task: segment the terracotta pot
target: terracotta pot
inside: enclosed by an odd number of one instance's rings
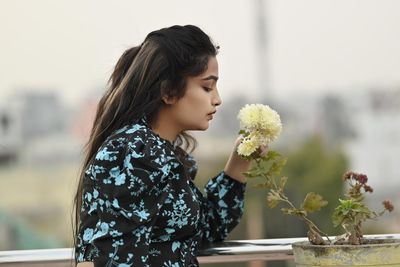
[[[400,267],[400,239],[370,239],[368,244],[358,245],[326,245],[324,246],[312,245],[308,242],[296,242],[292,244],[295,262],[297,267],[326,266],[333,266],[337,267],[342,266],[383,266]]]

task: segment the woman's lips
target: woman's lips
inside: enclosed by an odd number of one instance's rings
[[[215,111],[208,113],[207,116],[209,119],[210,120],[214,119],[213,118],[213,115],[217,112]]]

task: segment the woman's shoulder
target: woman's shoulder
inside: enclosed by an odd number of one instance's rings
[[[160,177],[164,177],[169,174],[171,170],[176,168],[181,164],[167,142],[157,136],[151,129],[142,123],[138,122],[123,127],[116,131],[107,138],[96,154],[93,162],[86,171],[86,174],[95,180],[99,177],[101,173],[106,173],[110,172],[110,177],[114,176],[124,170],[128,172],[133,172],[148,173],[151,177],[156,173],[160,174]]]
[[[109,136],[97,153],[94,160],[85,173],[93,180],[97,180],[102,177],[102,173],[106,174],[110,172],[110,177],[116,176],[122,171],[129,173],[146,173],[151,177],[158,177],[161,179],[168,176],[171,172],[178,173],[184,170],[189,179],[194,180],[197,172],[197,165],[195,160],[190,154],[185,152],[182,148],[176,147],[168,141],[160,137],[155,133],[145,124],[140,122],[122,127]]]
[[[173,144],[157,135],[147,124],[143,119],[136,122],[125,126],[117,130],[108,137],[103,147],[103,150],[116,150],[122,153],[125,158],[124,160],[145,162],[149,165],[154,167],[161,168],[167,163],[175,164],[175,165],[179,163],[174,152]]]
[[[107,137],[105,144],[116,140],[123,139],[127,140],[136,136],[144,136],[149,133],[147,125],[138,121],[135,122],[130,124],[127,124],[120,128],[116,130],[111,134]]]

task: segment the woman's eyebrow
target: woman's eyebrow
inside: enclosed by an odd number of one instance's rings
[[[218,77],[213,75],[211,75],[207,77],[202,79],[203,80],[213,80],[218,81]]]

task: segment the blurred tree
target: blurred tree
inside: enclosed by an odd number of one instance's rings
[[[283,171],[283,175],[290,177],[287,186],[288,194],[300,204],[308,192],[315,192],[321,195],[328,201],[328,205],[318,212],[309,216],[318,224],[321,229],[329,234],[336,234],[338,229],[334,229],[331,220],[331,215],[338,202],[338,198],[343,195],[343,183],[341,179],[344,172],[348,170],[348,162],[347,158],[343,152],[337,149],[332,148],[326,144],[321,136],[311,136],[298,148],[292,151],[287,154],[288,162]]]
[[[31,228],[28,224],[21,219],[11,213],[5,211],[0,208],[0,250],[12,250],[29,249],[56,248],[63,247],[62,243],[53,236],[44,236],[36,230]]]
[[[310,216],[317,224],[321,229],[329,234],[336,234],[338,229],[333,228],[331,221],[331,215],[338,202],[338,198],[343,194],[343,185],[341,179],[342,175],[348,169],[348,160],[342,151],[330,150],[321,137],[317,136],[312,136],[307,139],[299,147],[283,154],[289,159],[281,174],[288,177],[286,188],[287,194],[294,204],[299,206],[308,192],[314,192],[320,194],[328,201],[328,205],[321,210]],[[282,237],[306,236],[307,227],[295,217],[283,215],[279,208],[275,209],[270,209],[265,207],[265,224],[267,238]]]

